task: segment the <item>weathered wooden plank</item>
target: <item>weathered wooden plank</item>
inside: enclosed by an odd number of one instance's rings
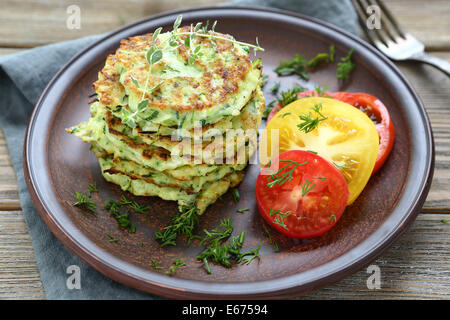
[[[447,31],[450,30],[450,1],[446,0],[435,0],[431,1],[413,0],[384,0],[384,2],[398,21],[403,30],[410,33],[426,45],[428,50],[450,50],[450,33]]]
[[[0,210],[20,210],[20,206],[16,176],[10,159],[7,145],[3,131],[0,128]]]
[[[426,202],[422,210],[425,212],[450,212],[450,114],[449,110],[450,92],[450,79],[444,74],[438,70],[428,65],[412,62],[396,63],[404,73],[418,93],[423,101],[432,125],[433,133],[435,140],[435,146],[436,156],[434,177],[432,183],[431,189]],[[432,54],[450,61],[450,52],[432,52]]]
[[[450,299],[450,254],[449,250],[450,244],[450,225],[443,224],[441,220],[446,219],[448,215],[436,214],[420,214],[410,230],[391,248],[380,258],[372,264],[379,266],[381,273],[381,289],[369,290],[367,286],[367,280],[371,274],[365,269],[329,287],[306,296],[307,299]]]
[[[45,299],[45,293],[40,279],[40,275],[35,261],[33,249],[27,226],[24,219],[23,212],[19,211],[0,211],[0,299]]]
[[[163,11],[209,5],[213,5],[224,0],[167,0],[163,1],[155,0],[140,0],[130,1],[112,0],[94,1],[84,0],[75,2],[71,0],[50,0],[46,1],[26,0],[3,0],[0,12],[0,47],[31,47],[44,44],[78,38],[86,36],[110,31],[122,26]],[[69,16],[66,8],[75,4],[80,7],[81,29],[67,29],[67,20]]]
[[[17,53],[22,51],[26,49],[20,48],[8,48],[0,47],[0,59],[3,56],[5,56]]]

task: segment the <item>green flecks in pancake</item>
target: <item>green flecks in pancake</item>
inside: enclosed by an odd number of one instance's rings
[[[204,176],[194,176],[189,179],[180,180],[167,173],[154,170],[140,166],[134,162],[121,159],[114,159],[110,157],[99,159],[99,161],[102,172],[106,172],[110,174],[120,174],[128,176],[131,180],[142,180],[157,185],[161,187],[180,188],[186,191],[186,193],[190,194],[199,192],[206,183],[210,183],[222,179],[224,176],[236,171],[242,171],[246,166],[246,164],[237,165],[233,166],[229,165],[220,166],[215,170]]]
[[[179,142],[168,139],[150,139],[144,135],[133,136],[132,131],[127,126],[112,127],[108,126],[106,119],[107,119],[106,108],[97,102],[91,106],[91,112],[92,116],[88,121],[76,126],[77,130],[69,129],[69,131],[86,142],[93,143],[109,154],[113,154],[117,158],[127,159],[136,162],[141,165],[149,167],[159,171],[169,170],[194,163],[194,158],[190,156],[183,158],[183,154],[178,152],[178,157],[174,157],[177,153],[178,147],[182,146]],[[264,107],[264,102],[255,97],[255,101],[249,102],[248,109],[239,116],[240,120],[235,120],[234,127],[245,130],[259,127],[261,117],[260,115]],[[208,147],[209,143],[203,148],[202,158],[197,160],[201,163],[228,163],[226,157],[227,153],[227,149],[232,148],[231,155],[237,153],[236,144],[233,140],[234,144],[228,145],[224,143],[225,147],[221,154],[216,155],[213,151],[217,149],[211,148],[211,157],[205,152]],[[248,158],[254,153],[256,141],[252,141],[248,156],[246,151],[246,158]],[[259,107],[253,106],[257,100]],[[193,155],[195,155],[192,147],[190,149]]]
[[[123,191],[127,191],[138,196],[157,196],[165,200],[173,201],[177,201],[179,206],[185,206],[196,205],[199,211],[198,213],[201,214],[205,211],[208,206],[213,203],[231,187],[235,186],[241,182],[244,176],[244,172],[233,172],[214,182],[206,183],[200,192],[191,194],[180,188],[175,188],[160,186],[143,180],[133,179],[125,175],[119,173],[111,174],[104,170],[102,173],[105,179],[120,186]]]

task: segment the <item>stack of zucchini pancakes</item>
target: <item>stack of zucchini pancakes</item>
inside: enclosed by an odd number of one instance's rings
[[[197,28],[176,26],[173,31],[132,37],[122,41],[115,54],[108,56],[104,67],[98,74],[98,79],[93,85],[98,98],[91,106],[91,116],[89,120],[67,130],[91,145],[91,149],[98,159],[104,178],[137,196],[157,196],[165,200],[177,201],[180,208],[196,206],[199,215],[230,188],[240,183],[244,176],[244,171],[249,159],[257,147],[256,139],[244,138],[245,143],[240,144],[237,137],[227,139],[227,132],[240,129],[258,131],[265,103],[262,91],[261,60],[252,61],[248,47],[234,40],[232,36]]]

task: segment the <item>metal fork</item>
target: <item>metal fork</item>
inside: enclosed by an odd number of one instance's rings
[[[424,52],[425,47],[421,42],[411,35],[403,31],[399,26],[385,5],[379,0],[353,0],[361,25],[371,42],[383,53],[388,57],[393,60],[399,61],[404,60],[414,60],[423,62],[431,65],[441,70],[450,76],[450,63],[445,60],[435,57]],[[369,29],[367,22],[370,17],[371,20],[376,12],[375,10],[379,10],[380,23],[378,28]]]

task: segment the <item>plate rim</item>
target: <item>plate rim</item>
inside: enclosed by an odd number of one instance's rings
[[[408,80],[392,62],[368,43],[340,28],[318,19],[294,12],[271,8],[240,6],[206,6],[189,9],[169,11],[145,18],[108,33],[79,52],[60,68],[47,85],[36,103],[31,114],[26,131],[23,152],[23,164],[25,180],[33,202],[40,216],[47,226],[62,244],[83,261],[93,268],[109,278],[136,289],[171,298],[233,299],[238,298],[286,298],[305,294],[336,282],[350,275],[368,265],[378,257],[398,239],[409,227],[418,215],[430,188],[433,175],[435,156],[434,139],[428,115],[421,99]],[[165,284],[156,282],[137,276],[99,259],[84,247],[60,224],[46,207],[33,180],[33,173],[30,169],[29,146],[34,121],[43,101],[53,86],[68,67],[84,54],[103,42],[107,38],[149,21],[177,14],[186,14],[211,10],[222,10],[255,11],[285,15],[318,24],[342,35],[357,43],[386,63],[390,70],[396,74],[403,83],[417,104],[425,131],[428,155],[425,167],[426,173],[421,182],[419,194],[403,216],[399,224],[393,228],[389,234],[375,242],[371,247],[371,251],[361,255],[329,273],[318,278],[310,276],[307,281],[300,284],[274,285],[279,279],[266,280],[254,282],[224,283],[206,282],[198,280],[191,280],[164,276],[160,278],[156,272],[153,279],[164,280]],[[331,261],[302,273],[310,273],[342,258],[342,256]],[[375,232],[356,246],[353,250],[362,244],[369,241],[384,224],[384,221]],[[201,290],[197,287],[199,283],[205,283],[209,288]],[[301,274],[294,274],[280,279],[293,279]],[[218,286],[213,293],[211,288],[214,283]],[[136,266],[137,269],[147,270]],[[230,286],[235,289],[230,291]]]

